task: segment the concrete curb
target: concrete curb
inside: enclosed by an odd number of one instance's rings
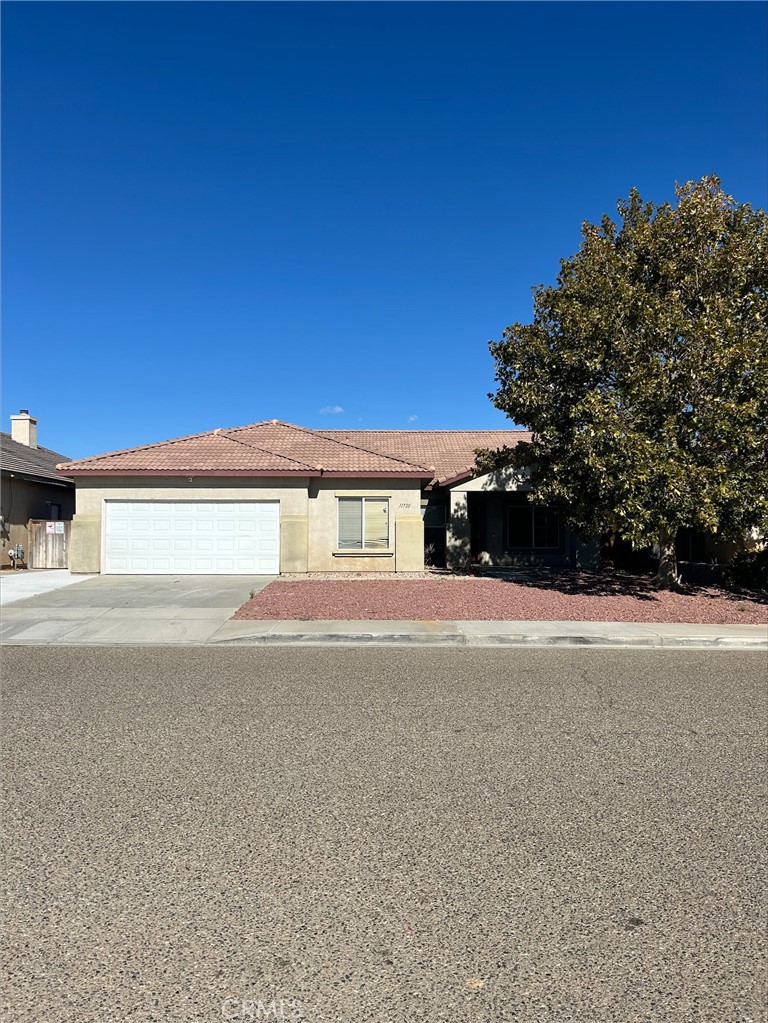
[[[768,650],[768,626],[758,625],[712,625],[586,621],[396,620],[235,620],[233,606],[209,607],[161,604],[136,606],[70,606],[65,600],[62,605],[13,604],[0,612],[0,634],[3,646],[67,645],[96,646],[186,645],[218,648],[244,646],[334,646],[426,648],[596,648]]]
[[[258,635],[235,637],[219,640],[211,639],[206,646],[319,646],[332,645],[383,646],[512,647],[584,647],[621,648],[632,647],[664,649],[701,648],[756,650],[768,650],[768,639],[759,639],[724,637],[680,637],[565,635],[540,636],[518,635],[413,634],[337,633],[266,633]]]

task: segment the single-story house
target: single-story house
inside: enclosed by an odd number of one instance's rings
[[[66,456],[37,444],[38,420],[23,408],[18,415],[11,416],[11,433],[0,432],[0,564],[6,566],[12,563],[8,552],[21,545],[26,555],[29,550],[29,537],[28,524],[30,520],[72,520],[75,509],[75,481],[57,470],[57,464],[65,462]]]
[[[486,565],[503,565],[530,558],[546,564],[576,563],[595,548],[581,545],[551,509],[533,507],[527,500],[525,476],[508,472],[477,476],[475,450],[510,446],[530,435],[517,430],[443,431],[315,430],[273,420],[231,429],[222,429],[61,464],[59,470],[76,480],[78,501],[70,548],[70,569],[81,573],[180,574],[266,574],[341,571],[388,573],[421,571],[426,562],[459,567],[473,560]]]

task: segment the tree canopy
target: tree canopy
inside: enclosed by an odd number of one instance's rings
[[[535,287],[533,323],[510,325],[491,346],[499,389],[489,398],[517,424],[532,431],[532,440],[509,451],[479,457],[484,469],[503,463],[529,467],[533,501],[563,506],[570,523],[583,535],[613,528],[637,546],[660,545],[659,579],[667,585],[675,581],[674,541],[680,526],[700,527],[731,539],[754,527],[768,526],[768,217],[724,193],[718,178],[711,176],[675,187],[676,204],[644,202],[636,190],[618,204],[619,225],[605,215],[599,225],[584,223],[579,252],[562,262],[556,285]]]

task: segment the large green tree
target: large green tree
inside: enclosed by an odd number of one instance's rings
[[[532,442],[479,460],[484,469],[503,463],[530,467],[533,501],[562,505],[571,523],[583,535],[613,528],[638,547],[658,544],[660,585],[676,584],[675,537],[680,526],[702,527],[728,539],[768,525],[768,216],[732,199],[713,176],[677,187],[675,204],[644,202],[636,190],[618,204],[619,224],[605,215],[599,225],[584,224],[579,252],[562,262],[556,285],[534,288],[534,322],[509,326],[491,346],[499,389],[489,398],[517,424],[532,430]]]

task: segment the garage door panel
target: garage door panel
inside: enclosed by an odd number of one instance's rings
[[[131,574],[277,574],[279,570],[279,502],[108,502],[105,514],[105,572]]]

